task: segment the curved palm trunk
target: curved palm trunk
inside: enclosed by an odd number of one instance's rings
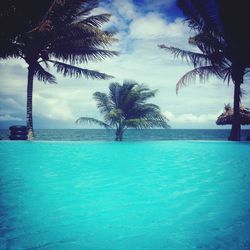
[[[28,70],[28,76],[27,93],[27,104],[26,123],[28,135],[28,140],[30,140],[34,139],[33,124],[32,109],[32,105],[33,89],[33,85],[34,71],[34,67],[33,65],[29,65]]]

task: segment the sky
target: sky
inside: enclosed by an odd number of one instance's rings
[[[208,81],[202,83],[195,79],[192,84],[180,90],[176,96],[175,88],[177,81],[187,72],[193,68],[185,62],[174,57],[156,45],[165,44],[184,49],[195,50],[187,42],[192,33],[185,23],[180,11],[176,8],[174,0],[107,0],[101,2],[99,8],[94,10],[93,14],[106,13],[112,14],[110,22],[104,25],[104,29],[117,29],[116,38],[120,39],[109,49],[115,49],[121,54],[117,57],[109,58],[99,62],[92,62],[82,66],[86,68],[102,71],[115,77],[110,80],[97,80],[65,78],[54,71],[58,84],[45,84],[36,80],[34,81],[33,110],[34,128],[89,128],[89,126],[75,124],[75,120],[82,116],[93,117],[98,119],[102,118],[93,99],[93,93],[97,91],[108,92],[108,86],[112,81],[121,83],[125,80],[131,80],[145,84],[151,89],[158,89],[157,96],[150,101],[159,106],[168,119],[171,127],[176,129],[191,128],[207,129],[230,128],[229,126],[218,127],[215,123],[217,117],[222,113],[225,104],[233,102],[233,83],[228,84],[217,78],[212,78]],[[14,124],[25,124],[26,111],[27,65],[21,60],[0,60],[0,128],[6,128]],[[250,108],[250,96],[244,95],[241,103]],[[246,94],[250,94],[250,84],[244,84],[243,88]]]

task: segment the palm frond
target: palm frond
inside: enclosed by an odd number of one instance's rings
[[[101,48],[105,49],[113,43],[118,41],[119,40],[111,36],[105,36],[101,34],[80,34],[76,32],[76,33],[70,29],[70,31],[62,37],[59,37],[55,43],[51,51],[55,50],[58,52],[62,51],[69,46],[75,49],[80,48],[80,49],[85,47],[90,49],[97,48]],[[115,51],[113,51],[114,55],[118,55],[119,53]]]
[[[77,119],[76,122],[77,123],[95,124],[105,128],[107,129],[112,128],[111,126],[104,122],[94,118],[86,117],[81,117]]]
[[[202,66],[211,63],[211,60],[208,55],[201,53],[193,52],[184,50],[170,46],[163,45],[159,45],[159,47],[168,51],[177,58],[185,59],[188,63],[192,63],[195,67],[198,66]]]
[[[83,77],[95,79],[109,79],[113,77],[111,76],[97,71],[85,69],[78,67],[74,66],[64,63],[52,60],[49,60],[49,62],[52,62],[54,67],[56,68],[57,72],[61,73],[65,76],[76,77],[76,78]]]
[[[118,123],[123,119],[123,111],[121,109],[115,108],[113,109],[109,112],[105,114],[104,118],[105,122],[109,122],[111,126],[115,126]]]
[[[210,0],[192,0],[193,6],[197,11],[201,17],[203,21],[203,25],[202,29],[208,32],[216,34],[217,33],[219,33],[219,23],[217,10],[215,2]]]
[[[143,85],[139,85],[137,86],[133,89],[132,96],[136,96],[138,98],[138,102],[140,103],[144,103],[145,102],[149,99],[156,96],[154,95],[156,94],[158,90],[151,90],[147,87]]]
[[[93,48],[90,48],[82,46],[82,47],[78,46],[74,47],[75,43],[70,45],[72,45],[72,47],[71,48],[69,43],[68,46],[55,47],[51,53],[50,51],[51,56],[64,61],[69,61],[69,63],[74,65],[77,64],[84,63],[88,63],[89,61],[93,61],[93,62],[102,60],[106,58],[106,57],[110,57],[118,55],[118,52],[109,50]]]
[[[226,81],[227,81],[228,86],[229,84],[232,79],[232,68],[230,65],[227,69],[226,71],[225,69],[225,72],[223,80]]]
[[[143,129],[147,129],[156,127],[161,128],[165,128],[165,129],[170,127],[167,123],[167,122],[163,120],[149,119],[133,118],[135,119],[128,119],[124,121],[124,125],[129,128]]]
[[[86,1],[82,2],[83,7],[77,14],[78,17],[84,17],[89,16],[89,15],[91,11],[99,6],[99,1],[97,0],[84,0]]]
[[[121,86],[118,82],[114,82],[109,85],[109,97],[112,103],[113,101],[115,108],[119,108],[120,96]]]
[[[214,35],[207,32],[200,32],[194,36],[189,38],[189,44],[197,46],[202,52],[207,54],[212,53],[216,51],[225,51],[226,48],[226,44],[222,36],[218,37],[214,36]]]
[[[115,34],[115,32],[108,31],[104,31],[97,27],[90,26],[85,24],[84,21],[79,21],[79,22],[67,24],[63,29],[59,29],[57,32],[57,36],[55,41],[55,45],[62,41],[67,42],[67,40],[77,40],[81,39],[85,40],[85,38],[91,37],[95,37],[103,41],[103,44],[110,44],[110,41],[113,41],[113,37]],[[84,44],[87,45],[89,44]]]
[[[107,95],[107,94],[99,92],[95,92],[93,95],[94,98],[97,102],[97,107],[100,111],[100,112],[104,114],[108,113],[112,110],[113,106],[110,100]]]
[[[219,33],[219,22],[217,18],[216,7],[216,6],[213,1],[207,0],[177,0],[177,6],[182,10],[188,24],[191,29],[196,30],[199,32],[206,30],[207,32],[218,33]]]
[[[82,21],[83,22],[88,25],[94,26],[95,27],[99,27],[104,23],[108,22],[110,20],[111,14],[98,14],[100,15],[95,15],[87,17],[87,18]]]
[[[186,22],[187,21],[189,26],[191,29],[195,29],[200,30],[203,25],[203,21],[200,15],[198,15],[197,11],[193,6],[191,1],[189,0],[178,0],[177,3],[178,8],[182,10],[183,13],[186,18]]]
[[[216,76],[220,78],[223,78],[225,75],[226,71],[223,71],[220,67],[216,67],[212,65],[207,65],[209,66],[204,66],[196,68],[188,72],[182,76],[180,80],[177,82],[176,87],[176,93],[178,94],[179,89],[182,87],[189,85],[190,83],[194,83],[197,76],[198,76],[200,81],[204,81],[208,79],[211,76]]]
[[[56,79],[55,76],[54,76],[48,72],[38,63],[37,63],[33,66],[35,66],[35,75],[37,78],[37,79],[46,83],[46,82],[51,83],[56,83]]]
[[[0,34],[0,45],[1,43],[0,50],[0,59],[15,58],[17,58],[21,56],[20,49],[19,45],[14,43],[13,42],[11,39],[5,39],[3,36],[2,38],[3,34]]]
[[[155,120],[168,121],[166,117],[160,112],[160,110],[159,106],[156,105],[151,103],[144,103],[146,104],[142,104],[136,105],[132,108],[130,112],[127,112],[126,117],[126,119],[132,119],[137,118],[151,120]]]

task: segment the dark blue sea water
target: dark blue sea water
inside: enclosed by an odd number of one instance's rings
[[[150,130],[127,130],[124,135],[124,141],[147,141],[170,140],[227,140],[231,130],[225,130],[219,129],[215,130],[203,129],[169,129],[165,130],[159,129],[154,129]],[[36,140],[63,141],[110,141],[114,140],[114,131],[110,130],[96,129],[48,129],[39,129],[35,130],[35,134]],[[4,139],[8,139],[9,134],[9,130],[0,130],[0,136]],[[242,140],[246,140],[247,136],[250,136],[250,130],[242,130]]]

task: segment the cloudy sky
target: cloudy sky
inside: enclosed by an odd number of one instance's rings
[[[179,78],[185,73],[193,68],[180,60],[173,57],[157,47],[159,43],[192,50],[187,43],[188,37],[192,34],[185,24],[180,12],[176,9],[174,0],[158,0],[154,1],[148,0],[109,0],[101,3],[99,8],[94,13],[112,13],[112,18],[105,28],[116,28],[118,32],[116,36],[119,40],[112,48],[120,51],[120,56],[108,59],[101,62],[88,64],[87,68],[98,70],[116,77],[111,81],[65,78],[56,74],[58,84],[44,84],[36,80],[34,84],[33,107],[34,128],[80,128],[84,126],[73,123],[79,116],[89,116],[97,118],[101,118],[92,95],[95,91],[106,92],[108,85],[112,81],[134,80],[147,85],[152,89],[159,89],[157,96],[151,101],[158,105],[168,118],[172,128],[218,128],[215,124],[216,117],[222,112],[225,103],[232,103],[233,97],[233,84],[228,85],[217,78],[211,78],[207,83],[201,83],[197,80],[194,84],[181,89],[177,97],[175,90],[175,86]],[[0,61],[0,128],[6,128],[10,125],[17,124],[25,124],[25,118],[27,66],[24,62],[16,60]],[[250,108],[250,98],[246,94],[241,102]],[[250,94],[250,84],[245,84],[244,89],[246,93]]]

